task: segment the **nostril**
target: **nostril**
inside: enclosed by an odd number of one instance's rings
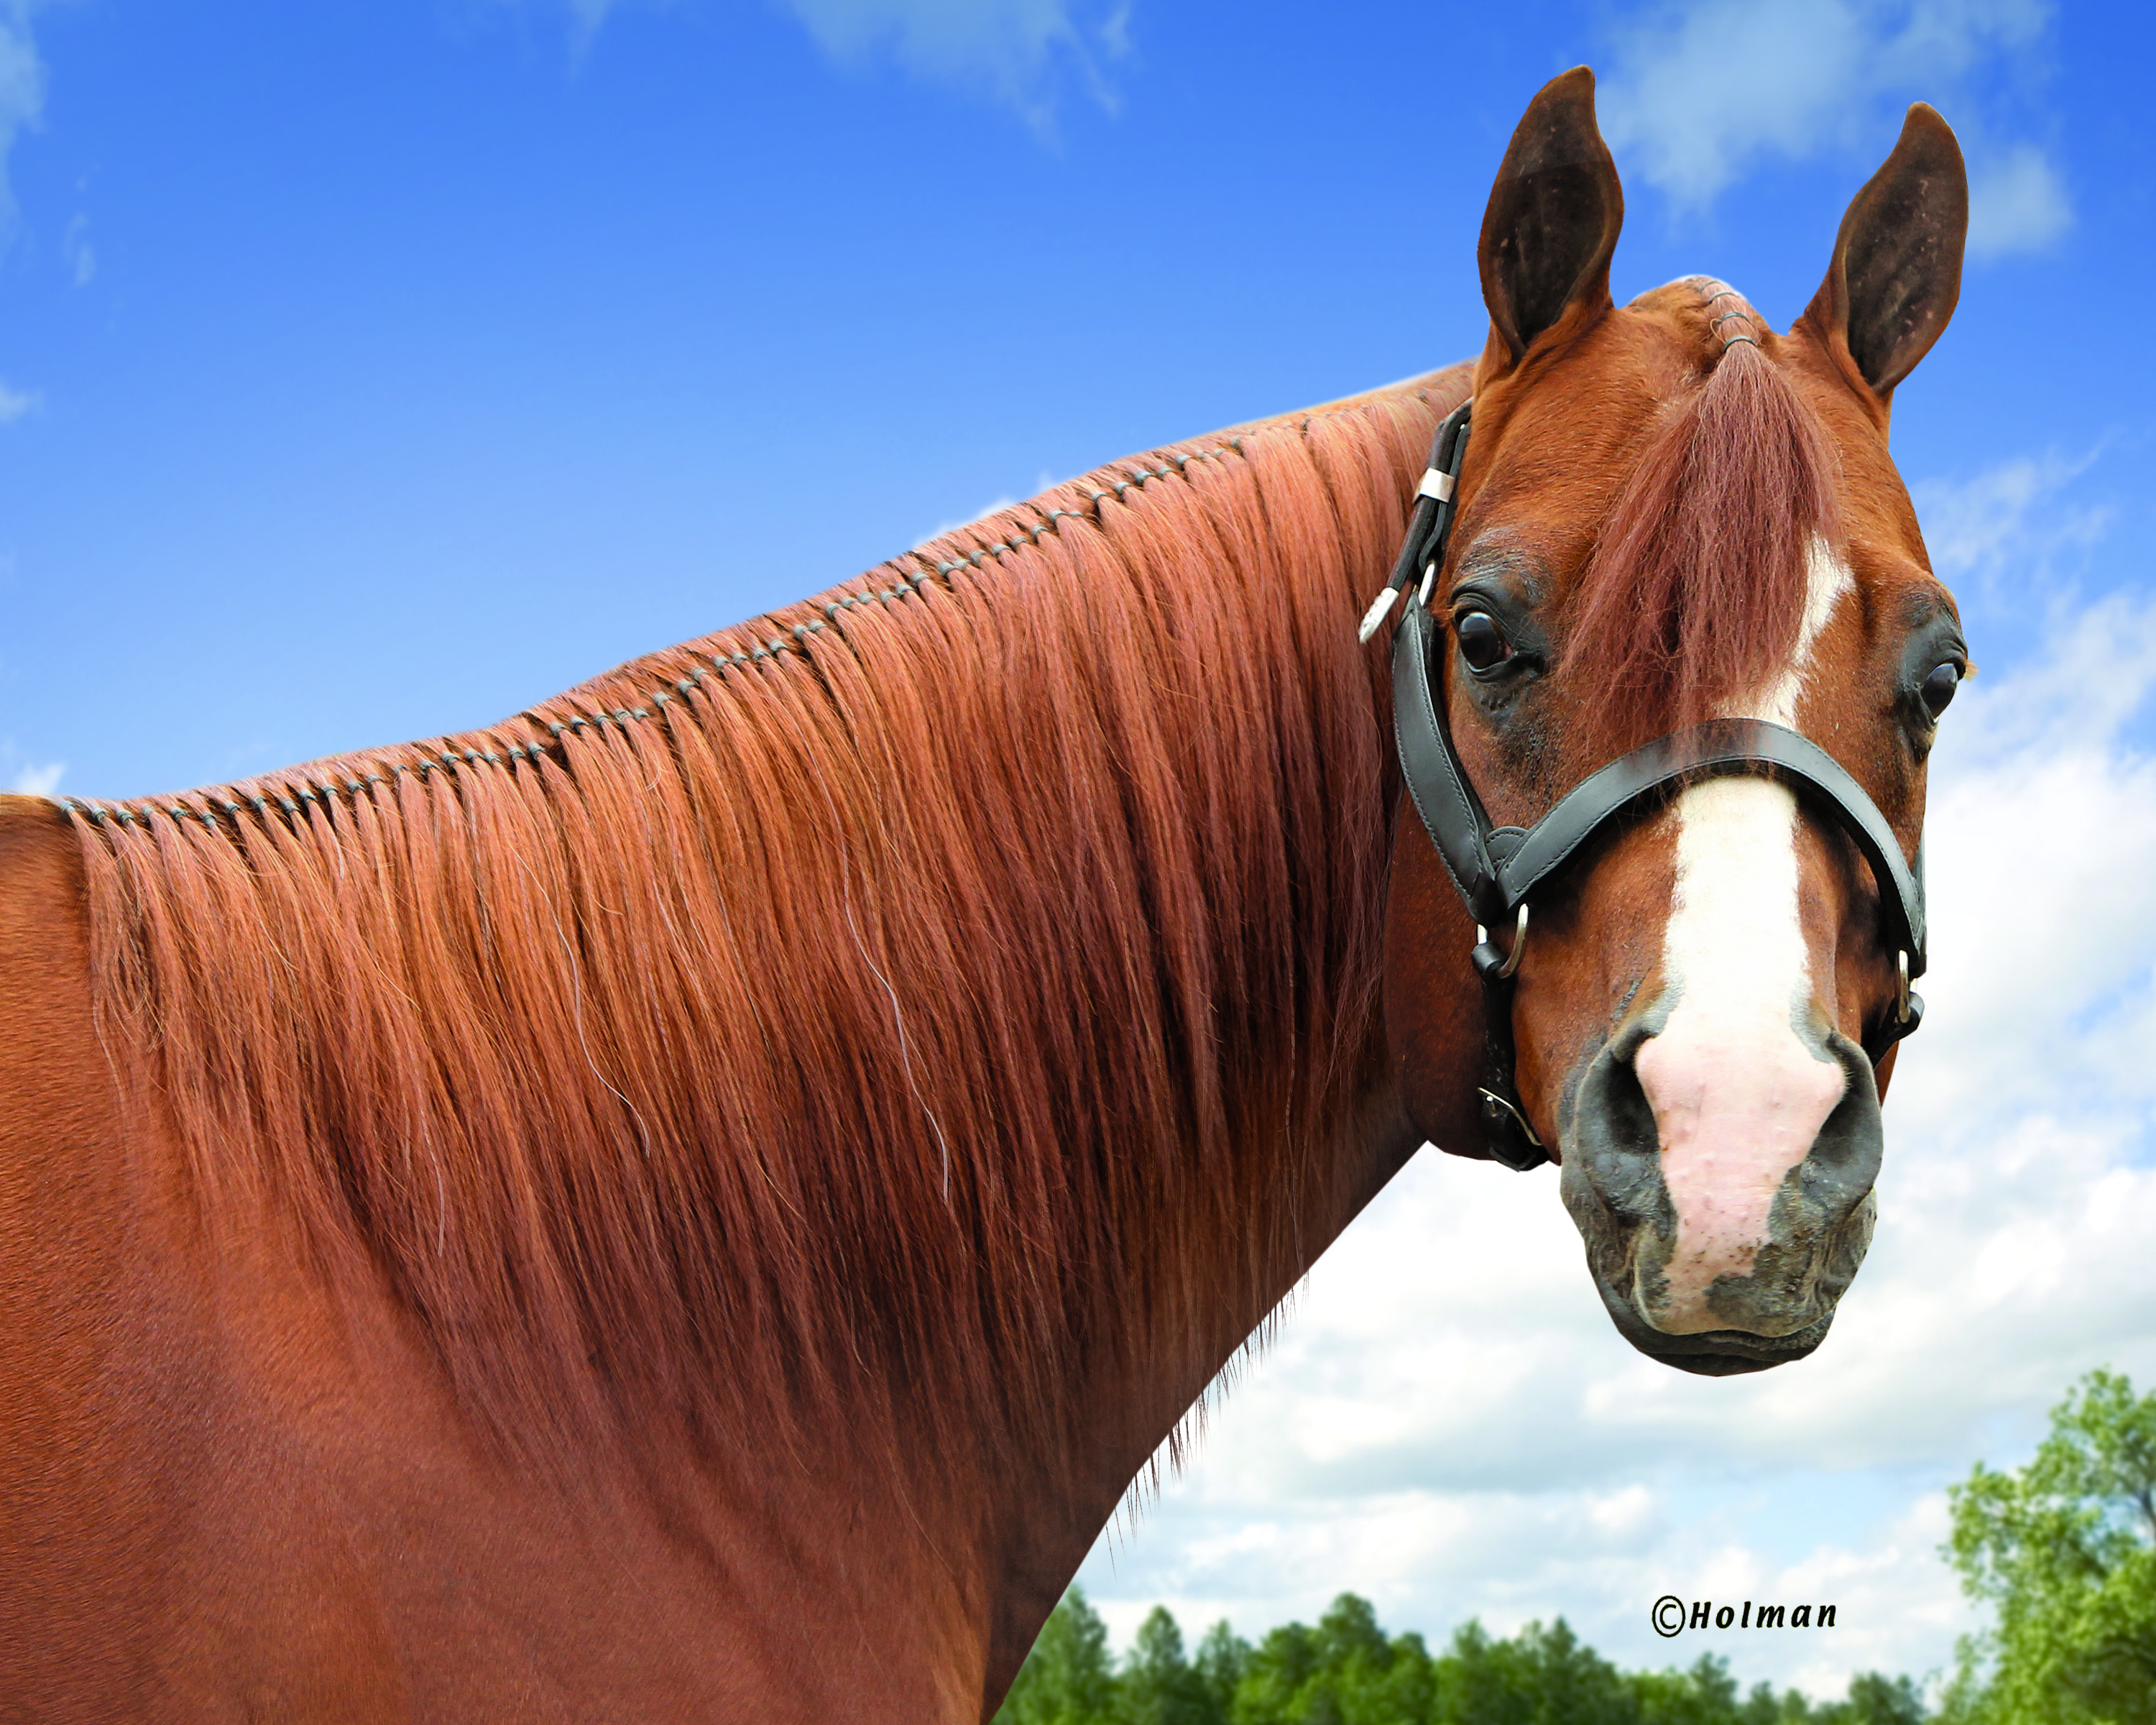
[[[1828,1046],[1845,1072],[1842,1094],[1824,1124],[1813,1146],[1810,1160],[1845,1181],[1856,1181],[1861,1192],[1868,1192],[1878,1170],[1882,1145],[1879,1097],[1871,1062],[1859,1046],[1837,1034],[1829,1033]]]
[[[1566,1180],[1584,1201],[1589,1192],[1610,1219],[1629,1229],[1645,1224],[1656,1233],[1666,1235],[1670,1223],[1667,1199],[1659,1169],[1659,1145],[1653,1109],[1635,1070],[1635,1057],[1645,1036],[1625,1036],[1602,1049],[1589,1064],[1576,1090],[1565,1146]]]
[[[1626,1054],[1618,1053],[1611,1062],[1599,1100],[1614,1145],[1623,1145],[1650,1157],[1657,1153],[1658,1142],[1654,1110],[1638,1069],[1638,1054],[1652,1039],[1643,1039]]]

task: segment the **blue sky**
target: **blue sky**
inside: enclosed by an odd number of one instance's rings
[[[1211,8],[1060,0],[325,0],[303,7],[1,0],[0,129],[12,207],[0,280],[0,768],[64,764],[68,788],[121,796],[187,785],[326,752],[487,721],[608,664],[835,582],[948,521],[1128,451],[1408,374],[1480,346],[1472,244],[1491,172],[1527,95],[1566,64],[1596,63],[1632,211],[1617,270],[1620,295],[1693,269],[1725,275],[1784,323],[1810,296],[1845,201],[1889,146],[1908,98],[1935,100],[1968,139],[1993,238],[1950,337],[1901,403],[1897,444],[1912,479],[1964,483],[2013,451],[2087,465],[2062,490],[2115,511],[2114,547],[2146,516],[2127,489],[2147,419],[2144,362],[2107,327],[2145,250],[2152,118],[2133,85],[2152,32],[2141,13],[2051,12],[2035,0],[1933,0],[1927,5],[1239,7],[1229,28]]]
[[[1606,1651],[1635,1661],[1695,1652],[1645,1635],[1646,1604],[1667,1587],[1844,1585],[1865,1629],[1824,1652],[1727,1647],[1741,1671],[1826,1682],[1851,1664],[1938,1665],[1963,1618],[1936,1557],[1941,1483],[2026,1445],[2071,1373],[2102,1360],[2156,1372],[2139,1242],[2156,1235],[2146,1050],[2156,1032],[2156,783],[2146,752],[2156,646],[2148,493],[2151,368],[2132,326],[2156,229],[2149,9],[2008,0],[1681,0],[1670,3],[1184,7],[1126,0],[316,0],[305,6],[0,0],[0,785],[124,797],[490,721],[623,659],[826,586],[952,522],[1125,453],[1416,372],[1480,347],[1473,244],[1491,174],[1523,103],[1555,71],[1593,63],[1631,213],[1615,270],[1620,297],[1694,270],[1726,276],[1784,326],[1817,285],[1840,213],[1918,97],[1943,109],[1971,157],[1977,239],[1956,323],[1897,402],[1894,444],[1984,667],[1942,745],[1932,853],[1939,907],[1933,1018],[1897,1086],[1881,1242],[1825,1356],[1758,1380],[1683,1381],[1630,1358],[1599,1314],[1551,1187],[1428,1158],[1368,1220],[1354,1265],[1322,1266],[1283,1342],[1227,1404],[1196,1466],[1086,1572],[1121,1630],[1155,1596],[1253,1630],[1356,1586],[1402,1626],[1564,1614]],[[2022,829],[2041,812],[2115,837],[2047,880]],[[1481,1451],[1494,1430],[1527,1461],[1497,1469]]]

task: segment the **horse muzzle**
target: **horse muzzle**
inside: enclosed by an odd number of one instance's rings
[[[1862,1260],[1873,1230],[1883,1133],[1872,1066],[1861,1047],[1802,1009],[1775,1035],[1726,1021],[1671,1023],[1673,999],[1620,1031],[1584,1063],[1573,1085],[1563,1144],[1562,1194],[1582,1233],[1595,1284],[1620,1332],[1645,1353],[1681,1369],[1716,1375],[1755,1370],[1807,1355],[1825,1338],[1837,1302]]]

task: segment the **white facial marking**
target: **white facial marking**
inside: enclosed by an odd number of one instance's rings
[[[1809,954],[1800,928],[1795,798],[1786,787],[1758,778],[1721,778],[1691,786],[1679,797],[1675,891],[1665,939],[1665,971],[1681,992],[1666,1025],[1641,1046],[1634,1066],[1657,1123],[1663,1178],[1676,1214],[1676,1239],[1659,1299],[1639,1298],[1640,1308],[1659,1330],[1680,1335],[1729,1327],[1707,1303],[1717,1277],[1748,1275],[1768,1235],[1769,1212],[1785,1176],[1804,1158],[1844,1091],[1846,1074],[1799,1041],[1792,1021],[1811,996]],[[1792,726],[1813,644],[1853,580],[1824,543],[1815,540],[1809,559],[1806,604],[1797,647],[1783,674],[1729,716],[1753,716]]]
[[[1733,711],[1728,716],[1756,717],[1794,729],[1795,711],[1815,644],[1843,596],[1855,587],[1852,575],[1823,539],[1815,536],[1808,553],[1806,593],[1798,643],[1782,675],[1765,691],[1758,706]]]

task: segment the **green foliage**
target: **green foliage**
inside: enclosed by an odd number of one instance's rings
[[[1108,1656],[1105,1626],[1075,1588],[1055,1610],[996,1719],[996,1725],[1921,1725],[1927,1715],[1911,1680],[1866,1674],[1853,1681],[1848,1699],[1822,1706],[1762,1683],[1743,1699],[1723,1661],[1707,1655],[1686,1671],[1623,1673],[1583,1643],[1561,1619],[1548,1626],[1532,1622],[1510,1640],[1494,1638],[1473,1620],[1458,1630],[1444,1653],[1433,1657],[1419,1634],[1386,1635],[1368,1600],[1342,1594],[1314,1627],[1296,1623],[1270,1630],[1255,1648],[1220,1622],[1209,1630],[1191,1657],[1173,1615],[1158,1606],[1147,1618],[1120,1671]]]
[[[1369,1603],[1353,1594],[1342,1594],[1313,1630],[1296,1623],[1270,1631],[1251,1656],[1232,1698],[1229,1725],[1384,1725],[1425,1717],[1431,1692],[1431,1662],[1419,1635],[1389,1640],[1379,1627]]]
[[[1906,1675],[1890,1680],[1877,1673],[1865,1673],[1853,1679],[1848,1701],[1825,1710],[1820,1725],[1921,1725],[1928,1715],[1915,1684]]]
[[[1250,1645],[1235,1635],[1225,1620],[1216,1623],[1200,1642],[1195,1664],[1221,1720],[1230,1717],[1233,1699],[1248,1669],[1253,1655]]]
[[[1120,1721],[1120,1697],[1107,1647],[1106,1627],[1077,1588],[1072,1588],[1051,1613],[996,1717],[999,1725],[1104,1725]]]
[[[1141,1627],[1122,1679],[1122,1705],[1117,1716],[1132,1725],[1223,1725],[1225,1697],[1214,1691],[1200,1670],[1186,1662],[1182,1633],[1173,1615],[1164,1607],[1156,1606]]]
[[[1439,1663],[1439,1700],[1430,1716],[1432,1725],[1636,1725],[1642,1717],[1638,1702],[1617,1670],[1578,1640],[1561,1618],[1549,1627],[1532,1622],[1511,1640],[1492,1640],[1476,1620],[1456,1630],[1446,1656]]]
[[[1979,1463],[1965,1482],[1950,1489],[1953,1531],[1946,1549],[1969,1595],[1995,1608],[1996,1629],[1964,1644],[1959,1670],[1948,1696],[1947,1717],[1984,1725],[2156,1725],[2156,1394],[2136,1399],[2128,1378],[2102,1370],[2092,1373],[2051,1412],[2051,1431],[2028,1466],[2015,1474],[1994,1471]]]
[[[1804,1697],[1794,1690],[1778,1700],[1769,1685],[1759,1685],[1743,1707],[1738,1704],[1738,1686],[1721,1658],[1703,1654],[1689,1670],[1635,1673],[1626,1681],[1640,1725],[1722,1725],[1732,1720],[1742,1725],[1811,1725],[1813,1716]]]

